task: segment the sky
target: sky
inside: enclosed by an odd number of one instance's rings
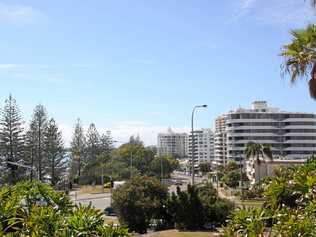
[[[101,133],[110,129],[115,140],[125,142],[133,134],[139,134],[146,145],[156,145],[157,133],[166,131],[170,127],[175,131],[189,131],[192,106],[200,104],[207,104],[209,108],[197,111],[195,122],[196,127],[213,127],[215,117],[237,107],[249,107],[252,100],[266,100],[270,105],[287,111],[316,112],[316,102],[311,99],[308,94],[306,78],[292,86],[287,78],[281,78],[280,66],[283,62],[280,56],[281,47],[292,39],[289,34],[290,29],[297,29],[316,21],[315,13],[310,8],[309,1],[299,0],[223,0],[219,1],[207,0],[91,0],[87,1],[67,0],[44,1],[40,0],[0,0],[0,107],[3,106],[5,98],[11,93],[16,99],[27,127],[35,106],[40,103],[45,106],[50,117],[54,117],[63,132],[66,144],[69,144],[76,119],[80,118],[86,129],[90,123],[94,122]]]

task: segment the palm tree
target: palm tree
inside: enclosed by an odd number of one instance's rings
[[[258,168],[258,172],[259,182],[261,178],[260,171],[261,158],[262,158],[265,160],[266,156],[269,160],[273,160],[272,152],[271,150],[271,146],[266,144],[261,144],[253,142],[248,142],[246,146],[245,152],[246,154],[247,159],[253,159],[253,161],[257,163]]]
[[[293,38],[291,43],[283,46],[282,50],[281,55],[285,60],[282,66],[283,71],[283,75],[289,74],[293,84],[297,79],[306,77],[307,75],[309,78],[309,86],[310,94],[313,99],[316,99],[316,25],[310,24],[304,29],[298,30],[294,30],[290,32]],[[314,3],[316,7],[316,0],[313,0],[313,5]]]

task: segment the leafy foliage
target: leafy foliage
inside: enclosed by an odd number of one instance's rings
[[[117,149],[113,151],[112,157],[110,163],[108,163],[107,170],[114,174],[114,179],[126,179],[130,177],[132,171],[132,176],[137,174],[142,175],[149,176],[153,176],[161,179],[163,174],[163,178],[169,178],[171,173],[179,166],[178,161],[173,158],[168,156],[160,157],[155,156],[155,154],[151,149],[144,147],[142,143],[136,142],[138,143],[133,143],[127,143],[122,145]]]
[[[135,231],[141,233],[146,233],[148,227],[152,219],[157,217],[167,197],[167,189],[161,185],[159,181],[154,178],[141,176],[137,176],[132,179],[116,189],[113,193],[113,206],[118,216],[121,223],[128,226],[131,231]]]
[[[206,162],[202,163],[199,164],[199,169],[202,174],[205,174],[211,171],[211,164]]]
[[[15,99],[10,95],[5,101],[5,105],[2,111],[1,109],[0,126],[0,157],[4,158],[3,162],[19,162],[23,161],[24,155],[24,132],[22,126],[23,125],[21,116],[20,111]],[[0,175],[4,181],[8,181],[9,183],[13,184],[18,181],[21,177],[24,170],[14,165],[10,164],[6,164],[4,170],[2,170]]]
[[[89,206],[74,206],[67,196],[62,193],[56,192],[50,187],[40,182],[23,182],[11,187],[2,187],[0,190],[0,236],[54,236],[58,237],[79,236],[101,236],[126,237],[129,236],[127,229],[105,225],[101,212]]]
[[[304,165],[293,167],[282,168],[277,172],[277,176],[270,179],[265,187],[264,193],[266,200],[263,209],[247,210],[249,211],[242,210],[235,212],[232,216],[226,228],[227,236],[245,236],[244,233],[252,234],[252,236],[258,236],[262,235],[262,227],[259,223],[263,223],[265,228],[270,232],[270,236],[316,236],[315,225],[316,227],[316,215],[315,211],[316,203],[316,159],[311,159]],[[252,227],[260,227],[258,229]]]
[[[169,199],[167,205],[167,210],[172,219],[175,224],[176,228],[183,230],[195,230],[204,229],[206,224],[211,223],[216,224],[220,224],[224,223],[227,217],[233,209],[233,204],[227,200],[221,199],[217,196],[217,192],[210,183],[207,183],[197,187],[195,186],[188,185],[187,191],[181,191],[179,187],[177,189],[177,193],[173,193]]]
[[[289,74],[291,78],[291,82],[295,82],[297,79],[302,78],[309,76],[310,78],[309,82],[310,94],[312,98],[316,99],[316,46],[316,26],[313,24],[309,24],[305,29],[295,30],[291,31],[292,38],[292,42],[283,46],[283,51],[282,49],[281,55],[284,59],[283,68],[283,74]]]

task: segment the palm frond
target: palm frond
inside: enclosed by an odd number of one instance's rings
[[[310,24],[304,29],[297,30],[293,30],[289,33],[292,35],[292,42],[283,46],[280,56],[284,57],[284,62],[281,66],[282,73],[283,77],[289,74],[291,83],[294,83],[297,79],[301,78],[305,78],[310,75],[312,81],[309,82],[310,86],[310,93],[312,98],[316,99],[316,82],[313,80],[314,76],[316,81],[316,70],[314,66],[316,62],[316,25]]]

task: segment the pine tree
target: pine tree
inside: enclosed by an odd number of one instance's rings
[[[24,148],[24,137],[22,124],[23,124],[20,112],[15,99],[10,95],[5,101],[5,106],[1,112],[0,125],[1,125],[0,132],[0,152],[2,159],[6,162],[22,163],[24,156],[23,152]],[[13,164],[8,163],[6,171],[7,171],[9,182],[11,184],[15,183],[19,178],[24,170]]]
[[[47,127],[44,133],[44,145],[45,153],[47,157],[46,170],[49,175],[50,173],[51,179],[51,185],[55,185],[61,176],[61,174],[65,171],[66,167],[65,154],[61,130],[60,132],[58,128],[54,119],[50,119],[47,124]]]
[[[34,159],[36,151],[37,138],[36,137],[37,133],[35,127],[35,123],[31,123],[30,126],[29,130],[26,132],[25,147],[25,157],[28,163],[28,164],[31,168],[30,175],[30,179],[32,180],[35,174],[34,172],[35,166],[35,159]]]
[[[95,162],[97,157],[100,153],[100,136],[96,128],[94,123],[91,123],[87,131],[86,137],[87,145],[87,154],[88,162]]]
[[[81,172],[84,165],[85,150],[86,144],[85,136],[83,127],[82,127],[80,119],[77,119],[71,143],[71,172],[71,176],[76,176],[78,177],[78,181],[80,181]]]
[[[143,145],[143,143],[140,138],[139,134],[137,134],[136,138],[133,134],[129,139],[129,143],[132,144],[139,145]]]
[[[99,167],[98,157],[100,153],[100,136],[94,124],[92,123],[91,123],[87,131],[86,136],[86,161],[84,171],[86,179],[91,181],[92,182],[98,182],[98,178],[100,173],[98,169]]]
[[[47,158],[45,155],[44,144],[45,138],[45,134],[47,127],[47,113],[45,107],[40,104],[35,107],[30,125],[30,127],[28,133],[28,138],[29,152],[32,155],[28,158],[31,162],[31,166],[36,168],[38,172],[38,179],[42,181],[43,181],[43,175],[45,171],[44,169],[45,159],[47,162]]]
[[[113,149],[113,140],[111,135],[111,131],[107,131],[106,133],[101,135],[100,140],[100,152],[103,153],[109,154]]]

